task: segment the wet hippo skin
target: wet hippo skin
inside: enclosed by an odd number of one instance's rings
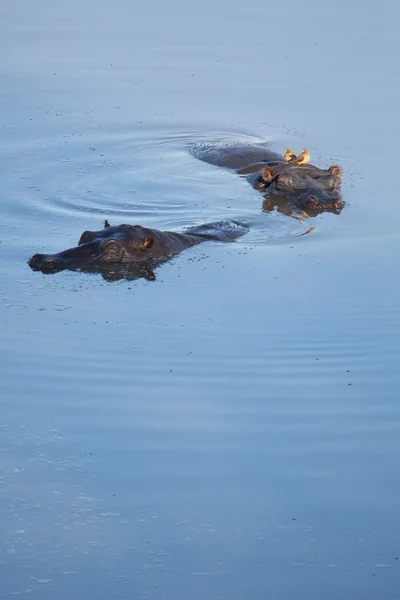
[[[54,273],[65,269],[85,271],[89,272],[103,270],[107,271],[110,266],[131,264],[140,266],[137,272],[148,279],[154,279],[151,275],[146,277],[153,270],[148,271],[143,267],[148,263],[158,264],[190,247],[206,241],[231,242],[248,231],[247,226],[231,221],[223,221],[189,228],[183,233],[155,230],[136,225],[123,224],[116,226],[110,226],[107,220],[102,231],[85,231],[81,236],[77,246],[55,254],[35,254],[28,263],[32,270],[48,273]]]

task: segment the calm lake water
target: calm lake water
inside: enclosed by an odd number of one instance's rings
[[[398,599],[400,582],[399,479],[400,435],[399,386],[400,332],[398,262],[400,247],[400,208],[397,188],[399,145],[400,4],[392,0],[381,4],[340,0],[332,7],[319,2],[164,2],[19,0],[0,7],[0,159],[2,216],[0,226],[1,393],[0,452],[0,597],[39,600],[98,598],[109,600],[381,600]],[[210,243],[190,249],[158,269],[156,281],[106,281],[99,275],[65,272],[48,276],[30,271],[27,261],[33,253],[58,251],[75,245],[84,229],[99,230],[105,217],[113,224],[128,222],[167,230],[227,218],[245,218],[252,224],[248,234],[233,244]],[[261,195],[235,174],[195,160],[186,149],[193,141],[216,140],[269,141],[273,149],[308,147],[317,166],[343,165],[345,207],[341,215],[326,214],[302,223],[279,214],[261,213]],[[296,237],[310,227],[316,227],[314,234]]]

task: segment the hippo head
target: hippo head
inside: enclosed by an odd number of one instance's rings
[[[91,271],[106,270],[108,266],[123,263],[140,264],[158,257],[157,238],[154,231],[135,225],[122,225],[111,227],[105,220],[105,228],[100,231],[86,231],[81,235],[78,246],[56,254],[35,254],[28,263],[32,270],[48,273],[54,273],[65,269]]]
[[[310,217],[322,212],[327,211],[339,214],[344,205],[340,192],[342,168],[338,166],[332,166],[326,170],[320,169],[310,164],[293,164],[289,162],[270,165],[263,168],[257,179],[253,181],[254,187],[266,192],[266,196],[271,200],[275,198],[285,202],[294,208],[306,212]]]

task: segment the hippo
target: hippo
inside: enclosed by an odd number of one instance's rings
[[[248,227],[244,224],[233,221],[225,221],[201,225],[188,228],[183,233],[157,230],[135,225],[123,224],[112,227],[106,219],[102,231],[86,231],[82,234],[76,247],[54,254],[36,254],[27,262],[32,270],[47,273],[55,273],[65,269],[89,272],[100,272],[106,280],[114,280],[123,278],[134,279],[141,277],[150,280],[155,280],[153,268],[165,262],[175,255],[188,248],[206,241],[230,242],[243,235],[248,231]]]
[[[293,164],[289,162],[263,168],[259,173],[248,177],[254,188],[264,192],[263,210],[268,211],[276,207],[279,211],[289,215],[295,210],[301,210],[304,216],[315,216],[322,212],[340,213],[344,205],[343,201],[340,195],[341,177],[342,171],[341,167],[334,165],[325,170],[310,164]]]
[[[246,176],[250,184],[256,189],[264,193],[263,210],[267,211],[275,209],[288,215],[301,211],[302,217],[315,216],[322,212],[340,213],[344,205],[340,192],[342,171],[341,167],[334,165],[326,169],[321,169],[310,163],[310,153],[304,148],[298,156],[290,149],[286,147],[284,156],[270,150],[263,144],[239,143],[205,143],[193,143],[189,148],[190,153],[198,159],[210,164],[234,170],[241,176]]]

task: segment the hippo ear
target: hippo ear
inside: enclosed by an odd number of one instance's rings
[[[266,167],[262,169],[261,174],[263,179],[266,183],[270,183],[274,178],[275,176],[275,172],[273,168],[271,167]]]
[[[342,169],[340,166],[334,165],[330,167],[329,167],[328,171],[333,174],[337,175],[337,176],[341,177],[342,173]]]
[[[105,219],[104,224],[104,228],[109,228],[110,226],[110,225],[107,219]]]
[[[143,241],[143,248],[146,250],[150,249],[154,244],[154,237],[150,235],[149,235],[145,237]]]

